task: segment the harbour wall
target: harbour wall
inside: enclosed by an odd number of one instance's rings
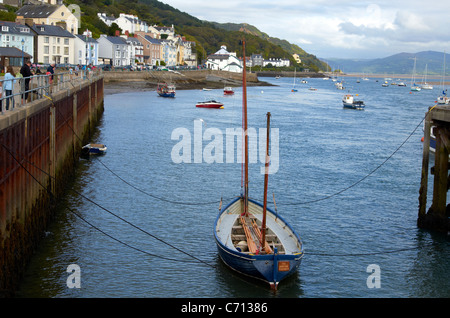
[[[242,73],[237,73],[214,70],[202,70],[158,71],[154,70],[150,71],[119,71],[103,71],[105,83],[111,83],[118,82],[122,83],[131,82],[144,82],[151,86],[157,85],[158,83],[167,82],[175,83],[178,88],[185,89],[203,87],[208,84],[216,83],[222,87],[227,84],[235,86],[238,85],[242,85]],[[253,84],[258,83],[258,77],[256,73],[247,73],[247,82]]]
[[[104,84],[103,75],[76,83],[68,88],[41,98],[0,115],[0,297],[12,297],[22,277],[26,267],[55,210],[56,199],[64,193],[65,185],[72,178],[82,145],[87,142],[90,134],[103,112],[103,94]]]

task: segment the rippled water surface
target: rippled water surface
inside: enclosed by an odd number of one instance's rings
[[[411,93],[408,87],[383,86],[374,79],[357,83],[355,78],[348,78],[346,85],[366,103],[365,111],[343,109],[341,99],[345,91],[337,90],[331,80],[308,79],[309,84],[297,84],[299,92],[291,93],[292,78],[266,80],[278,86],[248,88],[249,127],[265,128],[267,111],[272,113],[271,127],[279,129],[279,170],[269,177],[270,207],[274,196],[277,209],[293,226],[302,238],[306,254],[298,273],[281,283],[275,295],[264,284],[253,282],[236,275],[223,265],[218,257],[212,230],[222,196],[225,202],[241,192],[241,164],[235,159],[233,163],[174,163],[171,154],[179,139],[172,140],[172,132],[182,128],[191,133],[192,157],[194,162],[194,123],[203,118],[203,132],[210,128],[223,133],[223,154],[226,150],[225,129],[241,127],[242,92],[238,87],[234,96],[223,97],[221,91],[179,90],[175,99],[159,98],[154,91],[124,93],[105,96],[105,112],[92,141],[107,144],[108,154],[97,159],[81,160],[77,176],[62,202],[57,216],[30,265],[20,291],[22,297],[303,297],[450,297],[450,250],[447,236],[421,230],[416,227],[422,156],[422,120],[429,106],[433,106],[439,89]],[[263,175],[259,172],[263,164],[259,161],[250,165],[250,195],[261,202],[263,197]],[[67,288],[67,266],[77,264],[81,270],[81,288]],[[380,267],[380,288],[368,288],[368,267],[371,263]],[[198,109],[194,104],[206,98],[215,98],[224,102],[224,109]],[[203,149],[213,141],[203,140]],[[317,91],[307,90],[312,85]]]

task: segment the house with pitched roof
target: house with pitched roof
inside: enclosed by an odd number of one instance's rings
[[[144,61],[143,44],[139,41],[137,37],[130,37],[126,35],[122,35],[121,37],[125,39],[129,47],[128,54],[129,64],[132,65],[140,64],[144,63]]]
[[[185,38],[182,38],[182,44],[184,48],[183,53],[183,57],[181,65],[185,65],[193,67],[197,67],[197,55],[194,50],[195,48],[195,42],[191,41],[186,41]]]
[[[0,47],[13,47],[24,51],[27,55],[31,56],[31,61],[34,62],[32,58],[34,51],[34,34],[31,30],[29,26],[14,22],[0,21]]]
[[[63,4],[54,5],[48,4],[28,4],[23,6],[18,10],[16,12],[17,17],[16,22],[29,25],[33,24],[59,25],[60,26],[69,32],[73,34],[78,34],[78,28],[79,26],[77,17]]]
[[[0,72],[4,72],[6,67],[8,66],[21,67],[22,65],[22,58],[25,61],[31,60],[32,56],[27,53],[22,51],[15,47],[0,47]]]
[[[100,64],[109,64],[115,67],[121,67],[125,66],[130,65],[129,57],[129,47],[127,41],[123,38],[119,36],[108,36],[102,34],[98,40],[99,46],[99,55],[98,59]]]
[[[209,55],[205,64],[207,68],[214,70],[223,70],[225,71],[241,73],[243,69],[240,59],[237,57],[235,52],[227,52],[227,48],[224,44],[220,49],[220,50],[213,54]]]
[[[93,38],[90,32],[86,32],[82,35],[75,35],[74,48],[74,55],[75,63],[73,64],[87,65],[91,64],[95,66],[99,64],[98,60],[99,48],[99,44],[97,40]]]
[[[56,25],[36,24],[30,27],[35,36],[34,43],[34,62],[48,64],[54,63],[59,64],[75,64],[74,51],[74,46],[75,36],[71,33],[61,27]]]
[[[159,65],[161,60],[162,52],[162,42],[160,39],[156,39],[144,33],[136,33],[137,37],[143,46],[143,63],[154,66]]]

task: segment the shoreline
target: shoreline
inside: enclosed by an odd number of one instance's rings
[[[156,91],[158,83],[150,81],[136,81],[108,81],[104,83],[104,95],[110,95],[129,92],[139,92]],[[179,82],[175,81],[176,90],[202,90],[203,88],[214,89],[224,89],[224,83],[220,82],[211,81],[184,83]],[[263,81],[259,81],[257,82],[248,82],[247,85],[248,87],[253,86],[277,86]],[[234,83],[235,85],[228,85],[234,87],[240,87],[243,85],[236,85],[238,83]]]

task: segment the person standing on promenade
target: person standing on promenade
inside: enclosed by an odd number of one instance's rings
[[[14,107],[14,97],[10,95],[12,95],[13,87],[16,81],[15,78],[12,66],[7,66],[7,71],[4,77],[3,86],[5,93],[6,98],[7,96],[6,103],[6,110],[9,110],[10,99],[12,103],[12,105],[11,109],[15,108]]]
[[[50,87],[49,91],[51,92],[52,91],[51,87],[53,83],[53,77],[54,73],[55,63],[52,63],[47,69],[46,75],[48,75]]]
[[[30,66],[32,62],[28,61],[21,67],[20,72],[22,75],[24,79],[25,86],[24,87],[24,92],[22,95],[22,105],[27,102],[29,90],[29,85],[31,78],[32,74]]]

